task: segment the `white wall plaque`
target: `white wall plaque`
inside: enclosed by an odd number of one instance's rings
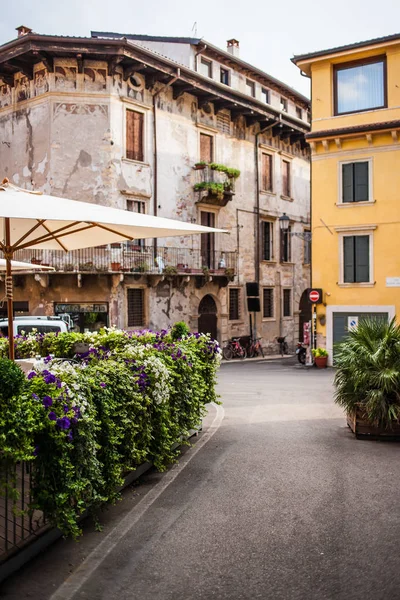
[[[354,330],[358,325],[359,317],[357,316],[349,316],[348,319],[348,331]]]
[[[387,277],[386,280],[386,287],[400,287],[400,277]]]

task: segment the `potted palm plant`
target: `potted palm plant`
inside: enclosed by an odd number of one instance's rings
[[[312,349],[312,353],[314,358],[314,362],[317,368],[327,368],[328,353],[326,349],[322,348],[318,347],[320,348]]]
[[[400,326],[396,324],[394,319],[390,322],[373,318],[361,320],[356,328],[349,333],[345,341],[338,345],[335,355],[335,402],[346,410],[348,424],[356,436],[400,437]]]

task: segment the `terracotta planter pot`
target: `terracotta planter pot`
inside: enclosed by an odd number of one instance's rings
[[[328,357],[326,356],[322,356],[324,357],[315,357],[314,360],[316,367],[321,369],[327,367],[327,363]]]
[[[113,262],[111,262],[111,270],[114,271],[120,271],[121,269],[121,263]]]

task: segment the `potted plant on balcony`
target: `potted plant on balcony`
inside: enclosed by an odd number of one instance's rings
[[[177,267],[176,267],[172,265],[168,265],[163,269],[163,273],[166,275],[177,275],[178,273]]]
[[[207,167],[208,163],[204,161],[200,161],[196,163],[195,164],[193,168],[196,170],[203,170]]]
[[[312,353],[314,358],[314,362],[317,368],[323,369],[322,368],[327,368],[328,353],[326,349],[318,347],[319,348],[313,349],[312,348]]]
[[[344,341],[338,345],[335,354],[335,402],[346,410],[348,425],[357,437],[364,436],[400,438],[400,326],[396,324],[394,319],[390,322],[371,318],[361,320],[356,328],[350,331]]]
[[[70,272],[74,271],[74,264],[72,263],[65,263],[63,266],[63,270],[66,272]]]

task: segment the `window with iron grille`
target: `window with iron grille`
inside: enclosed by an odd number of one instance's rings
[[[283,263],[287,262],[291,262],[291,226],[289,226],[287,230],[280,230],[280,241],[281,251],[280,262]]]
[[[240,316],[240,289],[236,288],[229,288],[229,320],[239,320]]]
[[[274,316],[274,288],[264,288],[263,291],[263,318],[273,318]]]
[[[204,133],[200,133],[200,160],[208,163],[213,161],[214,140],[213,136]]]
[[[272,155],[266,153],[262,153],[261,158],[261,189],[264,191],[272,191],[272,170],[273,162]]]
[[[128,327],[142,327],[145,325],[144,320],[144,290],[137,288],[132,288],[127,290],[127,303],[128,323]]]
[[[273,258],[273,222],[263,221],[261,223],[261,241],[262,245],[261,252],[261,260],[267,261],[271,261]]]
[[[144,126],[144,114],[133,110],[126,110],[126,158],[138,161],[143,162],[144,158],[143,140]]]
[[[283,292],[283,317],[288,317],[292,316],[292,290],[290,289],[284,289]]]

